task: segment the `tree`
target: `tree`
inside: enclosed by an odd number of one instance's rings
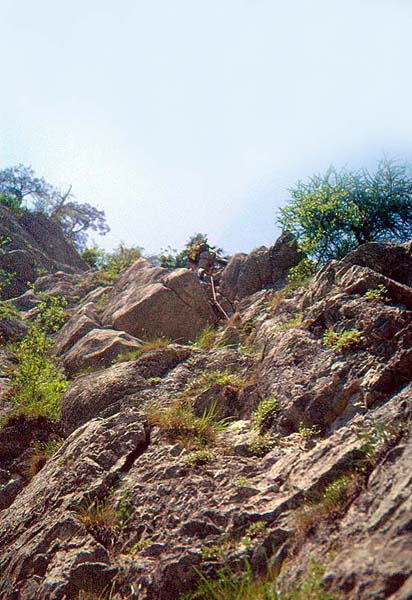
[[[361,244],[373,241],[405,241],[412,237],[412,179],[406,166],[385,159],[379,163],[375,173],[363,169],[355,172],[341,171],[330,168],[325,175],[315,175],[306,182],[299,182],[291,192],[291,199],[281,211],[280,222],[285,230],[293,234],[298,241],[300,249],[310,257],[322,263],[333,258],[339,259]]]
[[[79,249],[84,248],[90,230],[95,231],[102,235],[108,232],[109,228],[106,222],[104,211],[99,210],[88,203],[80,203],[74,200],[71,190],[71,186],[64,192],[54,187],[41,178],[36,177],[32,168],[21,164],[0,171],[0,203],[15,211],[24,209],[24,204],[44,213],[60,225],[66,237],[72,241]]]
[[[174,268],[188,267],[188,255],[193,247],[199,244],[208,244],[212,251],[219,255],[223,254],[223,250],[214,246],[210,246],[207,234],[201,233],[194,233],[186,243],[183,249],[179,253],[176,249],[172,249],[169,245],[168,249],[163,249],[159,255],[154,258],[156,263],[165,268],[173,269]]]

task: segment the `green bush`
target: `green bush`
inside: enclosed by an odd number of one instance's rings
[[[252,415],[253,427],[256,430],[260,430],[264,426],[272,419],[274,414],[279,410],[279,404],[277,400],[275,395],[271,395],[270,397],[262,399],[254,411]]]
[[[360,331],[356,329],[345,330],[341,332],[334,331],[333,329],[328,329],[323,336],[323,341],[324,345],[331,347],[336,350],[343,352],[358,345],[363,341],[363,337]]]
[[[379,284],[376,288],[370,289],[364,294],[364,296],[367,300],[373,304],[376,304],[380,302],[384,302],[386,299],[386,295],[388,291],[384,284]]]
[[[316,262],[308,258],[304,258],[295,266],[290,268],[288,275],[288,290],[297,289],[304,286],[308,284],[313,277],[316,272],[317,266]]]

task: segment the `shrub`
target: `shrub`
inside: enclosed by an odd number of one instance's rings
[[[18,319],[22,321],[23,317],[19,310],[11,303],[6,301],[2,301],[4,302],[0,302],[0,321],[4,321]]]
[[[295,266],[290,268],[288,275],[288,284],[287,286],[288,290],[292,290],[297,289],[304,286],[308,284],[313,277],[316,272],[317,267],[316,262],[308,258],[304,258]]]
[[[369,290],[364,294],[365,299],[366,299],[373,304],[376,304],[380,302],[384,302],[386,299],[386,295],[388,291],[384,284],[379,284],[377,287]]]
[[[251,436],[248,442],[248,449],[250,454],[258,457],[262,457],[266,454],[276,446],[276,442],[269,435],[265,434],[259,434],[255,433],[255,434]]]
[[[279,404],[277,400],[275,395],[272,395],[267,398],[261,400],[252,415],[253,425],[253,429],[259,430],[269,424],[272,419],[274,414],[279,410]]]
[[[363,341],[363,337],[360,331],[356,329],[352,329],[339,332],[335,331],[332,329],[328,329],[323,336],[323,341],[324,345],[331,347],[335,350],[343,352],[358,345]]]

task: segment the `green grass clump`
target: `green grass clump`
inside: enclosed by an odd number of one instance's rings
[[[205,371],[202,375],[193,380],[186,388],[184,392],[185,395],[196,395],[209,388],[216,385],[223,387],[229,385],[240,388],[244,387],[247,383],[240,375],[232,373],[227,369],[222,371],[216,370]]]
[[[303,316],[302,313],[296,313],[293,317],[286,321],[278,325],[274,328],[274,333],[287,331],[287,330],[299,327],[301,325]]]
[[[37,442],[35,443],[31,453],[25,462],[24,469],[24,474],[30,479],[36,475],[43,467],[46,463],[55,453],[60,448],[64,441],[62,438],[56,438],[58,439],[53,439],[46,442]]]
[[[323,337],[323,341],[324,345],[332,348],[338,351],[343,352],[358,345],[363,341],[363,337],[360,331],[354,328],[355,329],[346,330],[339,332],[329,329],[324,333]]]
[[[277,600],[338,600],[338,596],[336,594],[326,591],[323,584],[323,579],[326,569],[325,565],[313,559],[312,558],[308,571],[304,574],[292,585],[288,591],[279,593]]]
[[[147,408],[146,415],[150,424],[158,427],[166,436],[170,441],[179,443],[191,450],[201,450],[208,446],[212,445],[216,442],[217,434],[226,429],[228,425],[228,419],[218,420],[216,412],[216,404],[214,404],[199,417],[194,414],[193,408],[190,402],[186,400],[180,400],[175,402],[166,409]]]
[[[143,341],[141,346],[135,350],[125,353],[121,354],[117,356],[114,362],[117,363],[130,361],[135,360],[143,354],[162,348],[169,346],[172,342],[171,338],[161,337],[155,337]]]
[[[279,404],[274,394],[269,397],[261,400],[252,415],[253,429],[259,430],[268,423],[273,415],[279,410]]]
[[[209,350],[216,346],[216,340],[218,332],[210,325],[203,329],[202,331],[191,345],[198,347],[199,349]]]

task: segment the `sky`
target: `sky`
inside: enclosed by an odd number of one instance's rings
[[[120,242],[143,247],[148,255],[167,247],[181,249],[192,233],[207,233],[211,242],[231,254],[273,244],[280,232],[276,222],[280,207],[285,205],[295,183],[334,165],[339,168],[373,168],[383,156],[412,163],[412,0],[100,0],[0,0],[2,83],[0,98],[0,169],[21,163],[32,166],[38,176],[65,190],[71,183],[76,199],[104,210],[111,230],[104,238],[94,234],[90,239],[109,250]]]

